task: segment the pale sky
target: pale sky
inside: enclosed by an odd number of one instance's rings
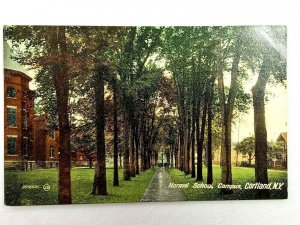
[[[36,73],[36,71],[28,69],[28,67],[24,66],[13,60],[10,57],[14,55],[11,50],[10,48],[11,48],[10,44],[6,42],[5,41],[3,46],[4,54],[4,68],[9,69],[16,70],[24,73],[34,79],[34,77]],[[29,84],[29,86],[31,90],[35,90],[36,88],[36,86],[34,80],[32,80]]]
[[[268,141],[276,140],[281,132],[287,132],[287,92],[285,87],[281,84],[268,84],[266,88],[268,95],[269,102],[266,102],[265,108],[266,124],[268,136]],[[232,129],[232,142],[235,143],[242,140],[243,138],[254,135],[254,114],[252,104],[248,112],[240,116],[240,119],[237,119],[235,124],[233,124]],[[258,76],[249,71],[250,76],[248,81],[244,84],[244,88],[246,92],[251,94],[252,99],[251,89],[254,85]]]

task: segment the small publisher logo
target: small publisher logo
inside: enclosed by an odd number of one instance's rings
[[[43,185],[43,190],[45,191],[49,191],[50,190],[50,186],[47,182],[47,184]]]
[[[41,187],[38,185],[25,185],[25,183],[22,187],[22,189],[38,189]]]

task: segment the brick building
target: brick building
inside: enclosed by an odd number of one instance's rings
[[[47,129],[45,117],[35,115],[34,104],[34,91],[30,90],[29,85],[32,78],[27,75],[25,69],[20,65],[11,59],[11,52],[7,43],[4,43],[4,153],[5,167],[11,167],[25,169],[30,169],[37,166],[50,167],[57,165],[58,161],[58,131],[52,131]]]
[[[34,100],[33,98],[34,92],[29,89],[29,81],[31,81],[31,78],[22,72],[9,69],[4,69],[4,76],[5,80],[4,87],[5,92],[4,95],[4,131],[5,139],[4,137],[5,155],[5,164],[15,165],[20,163],[18,162],[33,162],[34,158],[33,145],[33,128],[32,123],[34,116]]]
[[[59,132],[58,131],[47,128],[47,120],[45,116],[37,116],[34,118],[33,127],[33,133],[34,133],[33,137],[35,157],[34,158],[38,167],[57,167],[58,165],[58,160],[59,156],[58,145]]]
[[[88,150],[84,147],[79,150],[71,153],[72,155],[72,162],[74,166],[85,166],[92,167],[97,159],[97,155],[96,151],[92,152],[88,152]]]

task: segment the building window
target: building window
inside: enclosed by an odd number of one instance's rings
[[[27,129],[28,123],[28,114],[26,110],[24,109],[23,108],[22,119],[22,124],[24,129]]]
[[[16,146],[17,140],[17,136],[8,136],[7,142],[8,148],[8,154],[11,155],[16,155],[17,151]]]
[[[55,132],[52,128],[50,131],[50,137],[51,139],[55,139]]]
[[[28,156],[28,137],[23,137],[23,156]]]
[[[15,98],[16,96],[16,89],[15,88],[10,86],[10,87],[7,88],[7,97],[11,97]]]
[[[8,120],[7,123],[8,121],[8,126],[15,127],[17,127],[17,108],[13,106],[8,106],[7,109]]]
[[[54,158],[54,150],[55,150],[53,146],[50,146],[50,158]]]

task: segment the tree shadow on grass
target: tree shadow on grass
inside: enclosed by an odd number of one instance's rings
[[[57,181],[55,176],[49,175],[42,178],[42,176],[37,178],[36,172],[22,172],[19,171],[15,172],[11,172],[5,173],[5,204],[10,206],[27,205],[46,205],[44,204],[50,205],[57,204]],[[43,187],[45,186],[49,186],[49,189]]]
[[[20,183],[16,182],[17,183],[12,182],[8,182],[8,180],[14,180],[16,181],[18,178],[17,174],[11,173],[10,175],[5,177],[5,205],[12,206],[16,206],[21,205],[22,187],[23,186],[22,183]]]

